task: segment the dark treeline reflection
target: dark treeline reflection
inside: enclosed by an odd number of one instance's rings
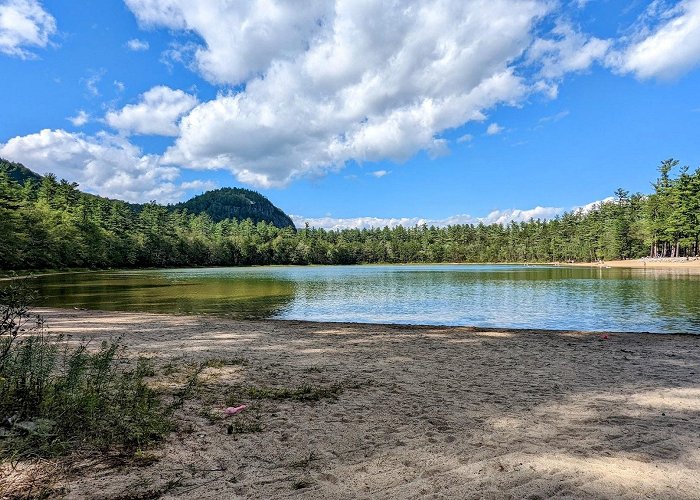
[[[172,275],[168,273],[140,272],[86,273],[47,275],[31,279],[39,294],[37,305],[60,307],[80,307],[94,309],[189,314],[202,314],[213,313],[237,318],[258,319],[274,317],[282,313],[294,298],[296,285],[293,281],[282,279],[268,279],[256,276],[228,276],[199,274],[195,269],[192,274]]]
[[[570,212],[551,220],[501,224],[456,225],[442,228],[426,226],[329,231],[307,227],[298,231],[289,227],[281,229],[270,224],[228,219],[215,223],[205,214],[196,215],[152,203],[134,209],[127,203],[80,193],[76,185],[47,174],[38,185],[28,181],[22,186],[0,171],[0,269],[95,268],[127,268],[197,266],[236,266],[282,264],[434,263],[443,262],[531,262],[612,260],[645,256],[697,256],[700,233],[700,170],[690,173],[683,167],[675,178],[670,173],[679,162],[667,159],[659,168],[660,176],[654,184],[655,192],[649,195],[631,194],[621,189],[616,192],[614,200],[599,204],[589,211]]]

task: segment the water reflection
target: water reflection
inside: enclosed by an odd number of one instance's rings
[[[441,324],[499,327],[671,332],[700,332],[700,274],[682,270],[610,269],[533,266],[480,266],[439,265],[435,266],[365,266],[230,268],[118,272],[57,275],[34,279],[43,297],[41,305],[198,314],[209,313],[242,318],[270,318],[336,321]]]
[[[281,313],[294,298],[296,285],[293,281],[282,279],[269,280],[240,276],[229,276],[207,273],[202,270],[186,271],[178,272],[166,271],[162,272],[154,271],[73,274],[38,277],[33,280],[40,293],[38,305],[61,307],[82,307],[91,309],[189,314],[201,314],[216,313],[238,318],[257,319],[269,318]]]

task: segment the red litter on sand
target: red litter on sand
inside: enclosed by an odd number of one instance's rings
[[[610,337],[606,334],[600,336],[600,340],[608,340],[609,338]]]
[[[228,416],[234,415],[241,412],[247,408],[247,405],[241,405],[237,407],[229,407],[225,409],[224,410],[224,414]]]

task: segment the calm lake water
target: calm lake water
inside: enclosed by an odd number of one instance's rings
[[[278,267],[183,269],[62,274],[32,278],[41,296],[38,306],[81,307],[94,309],[219,315],[244,319],[266,318],[379,323],[399,323],[484,326],[488,327],[700,333],[700,274],[685,270],[643,270],[491,265],[408,265],[390,266]]]

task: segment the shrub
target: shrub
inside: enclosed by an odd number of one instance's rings
[[[102,342],[99,348],[90,352],[87,341],[72,346],[65,337],[49,335],[41,317],[31,318],[26,304],[31,297],[23,281],[15,280],[0,291],[0,425],[0,458],[14,459],[57,455],[80,449],[105,449],[117,447],[124,451],[133,451],[159,439],[171,429],[170,418],[154,391],[146,385],[144,378],[153,372],[147,360],[141,358],[135,363],[127,363],[124,358],[125,348],[120,339]]]

